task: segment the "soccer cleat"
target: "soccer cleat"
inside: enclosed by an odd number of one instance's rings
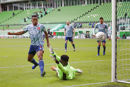
[[[76,50],[77,49],[72,50],[75,52]]]
[[[46,74],[45,70],[41,75],[41,77],[44,77]]]
[[[67,52],[66,48],[65,51],[66,52]]]
[[[100,54],[97,54],[97,56],[100,56]]]
[[[32,69],[34,69],[39,65],[34,65],[33,64]]]

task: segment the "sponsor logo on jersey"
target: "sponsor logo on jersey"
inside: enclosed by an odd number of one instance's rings
[[[40,30],[40,27],[37,27],[37,30]]]

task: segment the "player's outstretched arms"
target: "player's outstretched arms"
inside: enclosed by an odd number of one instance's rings
[[[56,54],[51,46],[48,47],[51,54],[50,56],[54,59],[52,60],[56,60],[60,61],[60,57]]]
[[[59,61],[56,61],[57,65],[61,70],[63,72],[66,74],[68,74],[69,73],[67,69],[63,67],[63,65],[59,62],[61,61],[57,62]]]
[[[25,33],[24,31],[20,31],[22,32],[18,32],[14,33],[8,32],[8,35],[21,35]]]
[[[48,47],[51,54],[54,54],[53,48],[51,46],[49,47]]]
[[[74,72],[78,73],[82,73],[83,71],[79,69],[77,69],[71,66],[71,68]]]

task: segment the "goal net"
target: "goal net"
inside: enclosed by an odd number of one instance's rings
[[[112,5],[112,9],[114,9],[112,13],[112,25],[113,31],[112,31],[113,33],[112,40],[113,38],[112,43],[112,81],[116,82],[114,81],[121,82],[130,83],[130,12],[129,14],[130,8],[130,1],[120,2],[114,2],[117,0],[114,0]]]

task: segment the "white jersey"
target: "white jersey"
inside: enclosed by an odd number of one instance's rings
[[[94,34],[95,34],[95,30],[98,29],[98,32],[104,32],[106,35],[108,27],[107,25],[103,23],[104,24],[97,23],[94,30]]]
[[[66,37],[73,37],[73,31],[74,29],[72,25],[67,25],[64,27],[66,32]]]
[[[28,25],[27,25],[25,29],[24,27],[24,32],[28,32],[30,36],[31,41],[31,45],[35,45],[40,46],[38,45],[43,45],[44,41],[43,40],[43,36],[45,29],[44,25],[42,24],[38,24],[35,26],[32,24]]]

